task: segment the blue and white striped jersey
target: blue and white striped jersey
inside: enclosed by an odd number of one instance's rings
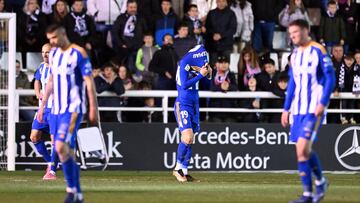
[[[178,94],[178,101],[184,104],[188,103],[189,104],[194,102],[198,102],[198,94],[199,80],[204,77],[197,71],[192,68],[196,66],[200,68],[209,62],[209,56],[203,45],[197,45],[189,51],[180,61],[178,66],[176,75],[176,79]]]
[[[44,95],[46,87],[46,85],[48,82],[48,81],[50,74],[50,68],[48,63],[42,62],[39,66],[36,72],[35,73],[35,77],[34,75],[35,80],[36,80],[40,81],[41,87],[41,93]],[[50,108],[51,110],[53,103],[53,96],[52,93],[48,99],[47,104],[45,107],[46,108]],[[41,106],[41,99],[39,99],[39,106]]]
[[[92,74],[92,70],[90,62],[88,57],[84,49],[77,45],[71,44],[69,48],[64,51],[59,48],[52,49],[49,55],[50,69],[51,73],[53,77],[53,92],[54,104],[52,109],[52,113],[56,115],[66,113],[64,112],[69,112],[86,113],[86,95],[85,83],[83,77],[88,76]]]
[[[293,115],[303,115],[315,113],[316,106],[320,103],[327,107],[335,84],[335,75],[333,65],[331,60],[324,47],[316,42],[311,41],[305,48],[303,47],[295,48],[292,53],[291,57],[289,73],[289,80],[285,102],[284,106],[284,110],[288,111],[290,110]]]

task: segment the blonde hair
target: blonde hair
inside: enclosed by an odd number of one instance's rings
[[[37,9],[41,9],[40,8],[39,4],[37,0],[26,0],[25,4],[24,5],[23,10],[26,14],[28,11],[28,5],[30,1],[35,1],[36,7]]]

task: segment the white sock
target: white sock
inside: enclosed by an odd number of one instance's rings
[[[188,169],[186,168],[182,168],[182,170],[184,174],[184,175],[188,175]]]
[[[173,169],[177,171],[183,168],[181,164],[177,162],[176,165],[175,169]]]
[[[311,192],[303,192],[303,196],[310,197],[312,195]]]
[[[318,186],[324,183],[325,182],[325,178],[323,176],[321,180],[315,180],[315,185]]]
[[[83,195],[84,194],[80,193],[75,194],[77,195],[77,199],[79,200],[83,200]]]

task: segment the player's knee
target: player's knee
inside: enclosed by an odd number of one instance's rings
[[[182,136],[182,141],[186,144],[192,144],[193,142],[193,137],[192,133],[184,133]]]
[[[40,142],[41,137],[38,133],[34,133],[32,132],[30,136],[30,140],[34,143],[38,142],[39,140]]]
[[[55,149],[58,154],[61,161],[63,161],[67,159],[70,155],[70,149],[68,145],[60,141],[57,141],[55,144]]]

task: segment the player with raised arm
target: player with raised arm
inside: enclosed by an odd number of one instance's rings
[[[324,117],[325,110],[329,103],[330,97],[334,87],[335,81],[335,76],[331,60],[324,47],[316,42],[310,40],[309,35],[309,24],[304,20],[295,20],[289,24],[289,29],[290,38],[296,47],[293,51],[291,55],[289,74],[289,81],[284,106],[284,110],[281,117],[281,123],[285,128],[289,123],[289,113],[291,112],[293,119],[291,130],[290,140],[296,143],[296,150],[299,174],[303,185],[304,191],[300,198],[290,203],[316,203],[321,201],[324,197],[328,183],[322,174],[322,170],[318,156],[312,149],[312,145],[316,138]],[[312,195],[312,173],[315,177],[316,192]]]
[[[44,115],[44,120],[41,124],[36,117],[36,114],[32,124],[32,128],[30,138],[37,150],[43,157],[48,164],[46,172],[42,180],[56,180],[56,170],[59,162],[58,157],[54,145],[54,140],[53,136],[54,134],[54,130],[53,125],[50,125],[51,119],[52,97],[50,96],[45,106]],[[39,101],[39,106],[41,106],[42,100],[43,95],[45,91],[45,87],[48,81],[50,75],[49,60],[49,53],[51,49],[51,45],[48,43],[43,45],[42,50],[42,54],[43,62],[40,64],[38,69],[36,70],[34,88],[36,96]],[[42,138],[43,133],[50,134],[52,146],[51,157],[49,154]]]
[[[52,25],[47,28],[46,35],[53,47],[49,55],[50,69],[51,74],[49,78],[45,93],[43,96],[43,102],[38,112],[38,120],[42,122],[45,105],[50,95],[53,94],[53,104],[52,113],[54,114],[55,136],[55,147],[60,159],[67,184],[67,195],[64,203],[77,202],[83,202],[83,197],[80,184],[79,168],[75,161],[75,151],[76,135],[84,113],[86,113],[86,93],[87,93],[89,105],[88,117],[91,124],[98,124],[97,111],[97,102],[94,82],[92,76],[92,70],[90,62],[85,50],[77,45],[70,43],[64,28],[58,25]]]
[[[199,115],[199,103],[198,86],[199,80],[206,76],[211,80],[212,70],[208,64],[209,60],[209,56],[203,45],[197,45],[189,51],[180,61],[177,70],[176,79],[178,96],[175,102],[174,109],[175,115],[181,135],[181,141],[178,146],[177,155],[177,161],[175,169],[173,170],[173,174],[179,182],[189,182],[195,180],[188,173],[188,168],[192,153],[192,146],[194,135],[195,133],[200,131]]]

